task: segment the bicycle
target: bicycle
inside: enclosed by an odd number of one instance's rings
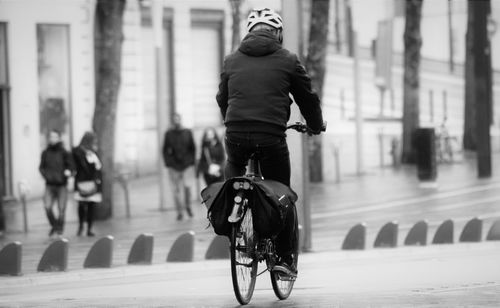
[[[232,224],[230,236],[230,248],[231,270],[234,293],[239,303],[244,305],[249,303],[253,295],[257,277],[269,270],[273,290],[276,296],[281,300],[287,299],[291,293],[296,279],[296,275],[288,275],[273,270],[279,259],[275,247],[275,238],[259,238],[253,227],[253,220],[252,209],[249,205],[248,194],[253,188],[252,179],[258,178],[262,178],[258,156],[254,153],[250,158],[245,176],[234,182],[233,187],[236,193],[234,199],[234,204],[230,215],[227,220]],[[311,133],[311,131],[304,123],[297,122],[287,126],[287,129],[293,129],[302,133]],[[266,268],[262,272],[258,273],[258,263],[266,262]],[[297,269],[298,259],[298,253],[294,253],[294,265]],[[285,198],[284,194],[280,199],[280,203]],[[326,131],[326,123],[322,130]],[[288,210],[296,210],[294,206]]]

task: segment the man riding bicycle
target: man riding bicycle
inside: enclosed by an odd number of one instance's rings
[[[252,10],[247,19],[247,34],[236,51],[225,58],[218,92],[216,98],[222,114],[226,128],[225,143],[228,157],[225,172],[225,179],[244,175],[246,165],[252,153],[258,152],[263,178],[274,180],[290,186],[290,160],[285,131],[290,115],[291,93],[312,132],[319,134],[324,123],[319,98],[312,89],[310,79],[297,56],[282,47],[282,35],[283,27],[282,18],[270,8]],[[298,224],[295,209],[288,212],[283,229],[276,239],[277,252],[280,257],[279,264],[273,269],[291,275],[296,275],[297,271],[294,264],[294,254],[298,253]]]

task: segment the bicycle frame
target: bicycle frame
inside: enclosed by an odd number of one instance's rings
[[[233,183],[233,187],[237,192],[234,201],[234,205],[231,214],[228,218],[228,221],[232,223],[237,223],[244,215],[248,207],[248,199],[245,198],[245,192],[253,188],[249,182],[242,181]],[[273,239],[269,238],[261,238],[263,239],[258,239],[256,248],[254,252],[255,253],[255,257],[259,262],[266,261],[266,270],[270,271],[276,263],[275,245]],[[244,176],[252,179],[259,178],[264,179],[261,172],[259,159],[258,158],[258,153],[253,153],[250,158],[247,165],[247,172]],[[258,276],[265,272],[265,270],[257,275]]]
[[[244,199],[244,191],[254,189],[249,182],[244,181],[240,182],[235,182],[232,187],[238,192],[234,198],[234,205],[228,220],[231,223],[235,223],[239,221],[243,216],[245,212],[246,208],[248,204],[248,199]],[[257,177],[263,178],[260,169],[260,164],[257,155],[259,154],[255,153],[251,155],[251,156],[247,165],[248,167],[245,176],[246,177],[254,179]]]
[[[281,269],[276,270],[278,258],[275,245],[275,238],[260,238],[253,228],[253,208],[249,206],[250,191],[255,188],[253,187],[255,179],[264,179],[260,168],[259,153],[256,152],[251,155],[247,165],[247,169],[244,177],[236,179],[232,184],[235,192],[234,203],[231,213],[227,219],[232,224],[231,229],[230,241],[231,245],[231,273],[235,295],[240,304],[244,305],[249,303],[254,292],[256,277],[269,270],[273,290],[276,296],[281,300],[288,298],[292,290],[297,276],[292,274],[282,272]],[[299,132],[311,134],[316,132],[311,131],[305,124],[299,122],[287,126],[287,129],[293,129]],[[258,263],[266,261],[266,269],[258,274]],[[295,254],[294,261],[296,267],[298,254]],[[321,131],[326,130],[326,123],[324,123]]]

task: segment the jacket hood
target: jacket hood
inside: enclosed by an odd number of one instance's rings
[[[281,44],[275,35],[265,30],[258,30],[253,32],[248,33],[242,41],[239,48],[239,51],[247,55],[256,57],[268,55],[273,53],[282,48]]]

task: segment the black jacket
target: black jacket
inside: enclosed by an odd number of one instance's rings
[[[75,191],[77,188],[77,183],[87,181],[95,181],[98,187],[98,192],[102,191],[102,174],[101,169],[97,169],[95,164],[88,162],[85,149],[80,146],[73,148],[72,153],[76,168],[75,183]]]
[[[323,121],[319,98],[313,91],[311,87],[311,81],[296,55],[283,48],[274,35],[268,31],[262,30],[249,33],[243,40],[238,50],[226,57],[216,98],[225,122],[227,132],[235,131],[246,132],[265,132],[284,136],[287,123],[290,117],[290,107],[292,100],[288,94],[292,94],[309,127],[315,130],[320,130]]]
[[[63,186],[67,184],[67,178],[63,171],[68,170],[72,173],[74,173],[75,167],[70,153],[66,150],[61,142],[53,145],[49,145],[42,153],[39,168],[39,170],[45,180],[47,185]]]
[[[224,148],[221,142],[217,142],[214,144],[209,143],[211,142],[206,142],[201,145],[201,151],[200,158],[198,163],[196,172],[197,176],[201,173],[206,174],[208,171],[210,163],[213,163],[221,165],[225,162],[225,155]]]
[[[191,130],[183,128],[174,128],[169,130],[165,133],[162,153],[165,165],[178,171],[182,171],[195,163],[195,146],[193,136]]]

